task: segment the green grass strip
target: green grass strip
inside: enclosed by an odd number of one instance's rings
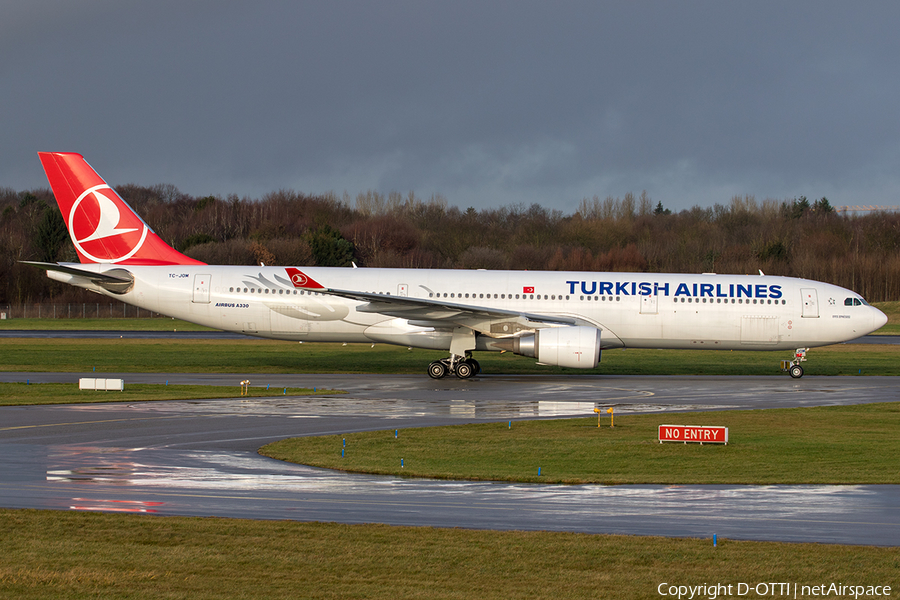
[[[612,429],[604,412],[599,429],[596,418],[511,422],[427,428],[401,429],[395,439],[395,430],[281,440],[260,449],[261,454],[282,460],[346,471],[414,477],[556,483],[647,484],[900,484],[900,455],[896,438],[900,427],[900,402],[849,406],[672,414],[618,415]],[[658,443],[658,426],[664,424],[729,426],[729,445]]]
[[[126,381],[124,391],[107,391],[79,390],[77,382],[64,384],[56,383],[29,384],[25,383],[0,383],[0,406],[117,402],[230,398],[242,397],[239,382],[232,386],[141,384],[130,384]],[[327,395],[345,392],[318,388],[314,391],[310,388],[274,388],[254,387],[250,386],[244,397],[255,397]]]
[[[440,351],[415,350],[383,344],[358,344],[296,343],[258,339],[230,340],[40,339],[0,338],[0,371],[18,371],[103,372],[320,373],[392,373],[425,375],[428,362],[448,355]],[[730,375],[781,375],[780,361],[792,357],[792,352],[624,349],[604,351],[598,368],[590,370],[569,369],[539,365],[533,359],[514,355],[484,352],[476,353],[484,374]],[[900,346],[859,344],[830,346],[811,350],[804,366],[808,375],[900,375]]]
[[[0,320],[0,330],[65,330],[136,331],[217,331],[207,327],[168,317],[159,317],[155,318],[52,318],[28,318]]]
[[[451,599],[534,599],[657,598],[660,583],[675,585],[731,584],[735,598],[739,582],[795,582],[801,585],[842,584],[892,586],[892,596],[900,583],[900,549],[827,545],[732,541],[720,538],[716,548],[710,539],[675,539],[540,532],[508,532],[356,525],[119,515],[23,510],[0,510],[0,597],[26,600],[52,598],[156,599],[160,598],[221,599],[365,598],[374,600]]]

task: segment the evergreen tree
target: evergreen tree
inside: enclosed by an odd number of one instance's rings
[[[353,260],[354,244],[347,240],[335,229],[328,224],[324,224],[314,230],[310,230],[307,234],[307,240],[311,250],[317,266],[335,266],[339,267],[350,266]]]

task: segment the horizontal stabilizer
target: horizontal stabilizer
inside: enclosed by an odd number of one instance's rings
[[[122,268],[116,268],[110,271],[100,273],[58,263],[49,263],[30,261],[20,261],[21,263],[33,266],[49,271],[53,271],[83,278],[111,292],[119,294],[125,293],[130,290],[134,283],[134,275]]]

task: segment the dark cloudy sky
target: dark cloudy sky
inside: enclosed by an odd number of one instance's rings
[[[0,0],[0,186],[21,190],[46,185],[36,151],[79,151],[112,185],[171,183],[191,195],[235,193],[255,197],[284,187],[306,192],[415,191],[420,198],[442,193],[452,205],[477,208],[536,203],[572,213],[582,198],[648,191],[652,200],[674,209],[728,203],[735,193],[759,198],[828,197],[834,205],[900,205],[900,2],[638,2],[340,1],[305,2]]]

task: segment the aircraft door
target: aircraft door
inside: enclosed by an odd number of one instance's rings
[[[817,301],[817,291],[813,288],[801,288],[802,306],[802,317],[807,318],[818,318],[819,316]]]
[[[652,295],[647,295],[641,296],[641,303],[640,314],[658,314],[658,295],[654,294]]]
[[[408,284],[406,284],[400,283],[402,284],[398,284],[398,286],[397,295],[401,297],[407,297],[408,295]]]
[[[210,303],[210,285],[211,275],[207,274],[197,274],[194,279],[192,303]]]

